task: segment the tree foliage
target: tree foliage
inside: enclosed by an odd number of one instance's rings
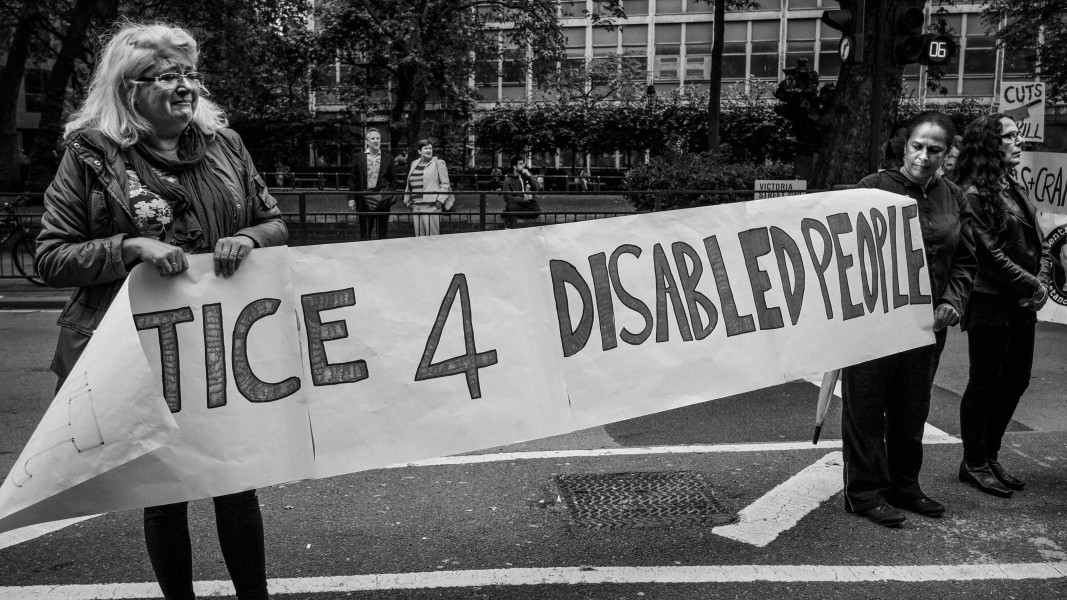
[[[981,14],[989,32],[996,35],[998,46],[1003,47],[1009,56],[1020,57],[1028,63],[1031,74],[1036,74],[1039,68],[1041,79],[1047,83],[1047,89],[1050,100],[1067,100],[1067,16],[1067,0],[987,0]]]
[[[392,85],[390,114],[391,144],[395,150],[403,137],[409,146],[421,136],[427,104],[432,100],[452,104],[459,114],[467,115],[475,99],[468,82],[477,61],[496,60],[502,56],[527,68],[535,61],[551,64],[564,59],[565,44],[555,0],[349,0],[322,4],[320,16],[322,47],[335,54],[345,63],[362,67],[368,72],[368,85],[385,80]],[[589,17],[595,23],[611,27],[613,20],[624,16],[620,0],[597,0]]]
[[[594,154],[616,151],[647,150],[657,156],[676,146],[686,153],[707,152],[707,94],[684,88],[648,102],[615,100],[589,104],[545,102],[499,107],[483,113],[475,125],[476,144],[483,148],[507,153],[546,152],[562,149]],[[795,146],[787,137],[787,122],[774,112],[768,87],[751,80],[748,86],[739,83],[726,92],[722,105],[722,129],[724,142],[720,145],[721,161],[762,163],[768,160],[788,160]]]
[[[307,74],[314,46],[307,22],[310,0],[188,0],[178,3],[161,0],[18,0],[0,4],[0,42],[7,60],[0,75],[0,189],[18,186],[20,153],[17,142],[16,111],[23,76],[29,67],[49,70],[41,105],[40,123],[32,156],[36,187],[49,181],[56,165],[54,151],[67,116],[81,100],[102,42],[116,25],[116,17],[141,22],[163,21],[191,28],[202,48],[200,70],[208,75],[207,87],[215,100],[228,112],[236,128],[259,122],[309,122]]]

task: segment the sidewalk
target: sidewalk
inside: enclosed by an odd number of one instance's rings
[[[0,310],[23,309],[21,310],[61,309],[73,292],[73,288],[54,288],[38,286],[20,278],[0,278]]]

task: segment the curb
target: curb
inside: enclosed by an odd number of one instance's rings
[[[21,279],[0,279],[0,310],[57,310],[63,308],[73,292],[74,288],[51,288],[38,286]]]

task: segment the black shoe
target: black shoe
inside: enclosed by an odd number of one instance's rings
[[[993,474],[988,464],[976,468],[968,466],[965,462],[961,462],[959,473],[959,481],[969,484],[986,493],[999,497],[1008,498],[1012,496],[1012,490],[1002,484]]]
[[[887,527],[897,527],[906,520],[906,516],[899,510],[887,504],[883,503],[871,509],[850,511],[865,517],[875,523]]]
[[[997,480],[998,480],[1007,487],[1013,490],[1019,491],[1024,489],[1025,483],[1005,471],[1001,464],[995,460],[989,460],[988,465],[990,470]]]
[[[895,507],[922,515],[931,518],[940,518],[946,510],[944,505],[926,496],[922,496],[915,498],[891,498],[888,503]]]

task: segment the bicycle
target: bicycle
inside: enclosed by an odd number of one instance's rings
[[[0,205],[0,239],[0,246],[10,243],[10,258],[14,267],[22,277],[34,284],[41,286],[46,286],[45,282],[37,275],[34,266],[34,261],[36,245],[35,237],[23,226],[22,221],[16,211],[16,207],[27,199],[25,196],[17,197],[14,202],[6,202]]]

